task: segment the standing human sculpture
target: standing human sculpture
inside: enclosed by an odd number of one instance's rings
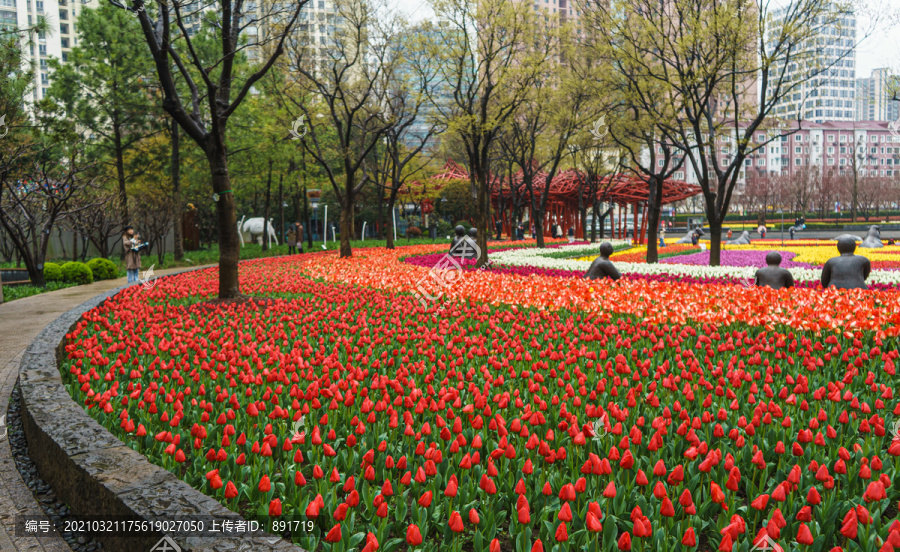
[[[833,287],[840,289],[868,289],[865,282],[871,271],[871,263],[866,257],[854,254],[857,245],[855,240],[851,237],[843,237],[838,240],[837,246],[840,256],[829,259],[822,268],[821,283],[823,288]]]
[[[584,276],[585,279],[600,279],[609,278],[613,280],[621,279],[621,275],[609,258],[614,251],[613,245],[608,242],[603,242],[600,247],[600,256],[595,259]]]
[[[766,259],[767,267],[756,270],[754,284],[757,286],[778,289],[794,287],[794,280],[792,274],[787,269],[780,267],[782,260],[782,256],[777,252],[773,251],[766,254]]]

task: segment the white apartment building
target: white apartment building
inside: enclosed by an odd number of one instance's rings
[[[892,100],[893,94],[900,83],[900,77],[891,74],[890,68],[880,68],[872,71],[871,77],[857,79],[857,108],[856,121],[894,121],[900,119],[900,101]]]
[[[26,39],[22,39],[21,48],[24,55],[23,62],[34,66],[35,70],[34,80],[31,95],[25,99],[27,105],[45,97],[52,81],[52,75],[47,61],[52,57],[66,62],[68,54],[77,43],[76,20],[83,9],[96,7],[98,0],[0,0],[0,26],[9,29],[15,27],[21,29],[27,28],[35,23],[41,15],[45,16],[50,27],[48,31],[33,37],[32,44]]]
[[[787,76],[798,80],[807,79],[795,91],[775,106],[773,115],[783,119],[803,120],[820,123],[828,121],[856,121],[856,16],[848,12],[832,23],[825,24],[820,18],[817,35],[801,46],[800,55],[802,62],[792,62],[787,68]],[[784,17],[784,9],[772,11],[773,21],[772,28],[777,29],[778,21]],[[782,68],[776,64],[772,72],[778,74]]]

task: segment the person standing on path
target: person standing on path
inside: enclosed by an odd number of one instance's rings
[[[138,245],[134,230],[132,226],[125,226],[123,236],[123,248],[125,252],[125,257],[127,277],[127,283],[131,284],[140,282],[139,271],[141,267],[140,253],[136,249]]]
[[[661,226],[659,230],[659,247],[664,249],[665,245],[665,239],[666,231],[665,226]]]
[[[302,224],[298,221],[296,225],[297,230],[296,231],[297,247],[299,251],[299,253],[303,253],[304,232],[304,228]]]
[[[295,225],[291,225],[287,231],[287,235],[288,255],[296,254],[296,247],[297,243],[296,232],[294,226]]]

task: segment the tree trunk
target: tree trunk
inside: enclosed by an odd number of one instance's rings
[[[173,119],[171,137],[172,141],[171,150],[171,163],[173,194],[173,214],[174,226],[173,230],[174,246],[174,261],[182,261],[184,257],[183,234],[183,220],[182,193],[180,183],[180,131],[178,123]]]
[[[542,210],[533,208],[532,211],[534,219],[532,223],[535,229],[536,246],[540,248],[545,248],[545,242],[543,226],[544,214]],[[551,234],[552,236],[552,229]]]
[[[709,266],[721,266],[721,239],[723,222],[712,218],[709,219],[710,231],[710,261]]]
[[[263,236],[263,240],[262,251],[269,251],[270,239],[268,232],[270,208],[270,200],[271,182],[273,165],[274,161],[269,158],[269,167],[266,187],[266,191],[264,207]]]
[[[305,233],[308,245],[308,251],[312,252],[313,242],[313,230],[311,224],[311,219],[306,185],[303,186],[303,218],[305,226]]]
[[[351,205],[342,205],[340,219],[341,238],[340,239],[340,258],[348,258],[352,256],[352,252],[349,235],[349,226],[352,220],[352,209]],[[328,228],[324,228],[324,231],[327,236]]]
[[[219,248],[219,299],[226,299],[236,298],[240,296],[238,266],[240,255],[240,241],[238,237],[234,195],[231,188],[230,176],[228,172],[226,155],[224,151],[213,151],[208,156],[214,192],[218,194],[218,200],[216,204],[216,213]]]
[[[393,229],[393,216],[391,219],[391,226],[386,229],[386,249],[394,249],[395,247]],[[394,206],[394,201],[389,200],[388,205],[388,212],[393,213]]]
[[[490,233],[489,225],[490,213],[490,196],[486,170],[480,172],[479,181],[477,185],[476,219],[475,224],[478,229],[476,242],[480,250],[480,254],[476,266],[480,268],[486,264],[488,260],[488,237]]]
[[[353,213],[354,195],[355,179],[353,174],[347,174],[345,184],[345,192],[343,200],[341,204],[340,227],[341,231],[339,258],[348,258],[352,256],[352,251],[350,241],[350,228],[353,222]],[[322,228],[327,239],[328,228]]]
[[[128,224],[128,216],[127,195],[124,171],[124,154],[122,142],[122,134],[121,129],[117,122],[113,124],[114,136],[115,158],[116,169],[119,192],[119,198],[121,203],[122,213],[122,227]],[[118,118],[118,112],[114,110],[114,119]],[[125,253],[123,249],[122,255],[123,259]]]
[[[661,216],[661,206],[663,186],[661,178],[653,178],[650,187],[648,197],[648,220],[647,239],[648,237],[646,260],[647,264],[653,264],[658,262],[658,246],[657,237],[659,224]],[[637,227],[634,232],[637,234]]]
[[[590,242],[595,244],[597,236],[597,230],[599,202],[594,201],[592,208],[592,216],[591,227]],[[601,225],[601,238],[603,229]]]

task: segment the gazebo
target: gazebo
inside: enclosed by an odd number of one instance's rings
[[[649,193],[649,183],[632,175],[620,173],[604,177],[598,186],[597,199],[617,205],[620,212],[618,227],[613,229],[614,237],[624,238],[626,231],[625,222],[630,206],[634,219],[636,243],[645,243],[647,226],[647,212]],[[547,200],[547,206],[542,223],[545,234],[550,232],[552,223],[557,222],[565,229],[574,227],[577,238],[585,239],[585,221],[581,218],[578,193],[582,188],[587,175],[575,169],[568,169],[559,173],[552,179]],[[510,214],[507,209],[501,209],[501,204],[510,205],[502,199],[509,199],[515,194],[528,194],[522,179],[522,172],[517,173],[510,183],[491,175],[492,217],[495,224],[498,217],[502,220],[504,233],[511,233]],[[663,184],[662,205],[685,199],[702,193],[699,186],[668,178]],[[453,161],[448,159],[442,172],[429,179],[439,190],[441,183],[451,180],[469,180],[469,173]],[[539,171],[535,176],[535,188],[543,190],[546,174]],[[534,220],[530,205],[527,205],[528,219]],[[640,211],[641,215],[640,229],[638,228]],[[583,198],[591,203],[590,198]]]

